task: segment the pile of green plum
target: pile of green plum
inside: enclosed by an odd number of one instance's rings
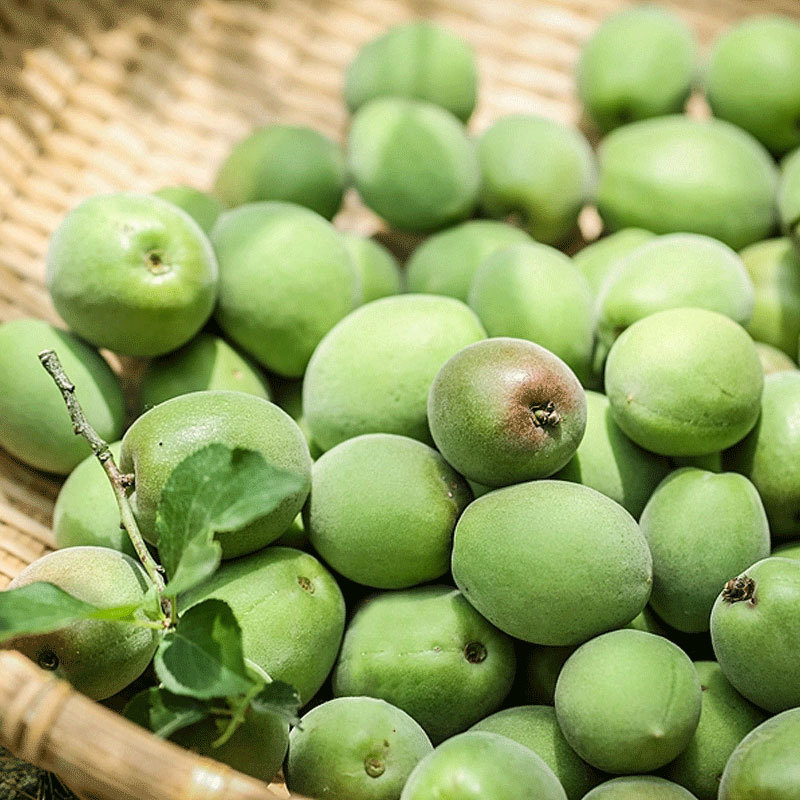
[[[297,478],[298,489],[245,527],[216,531],[224,562],[214,574],[179,598],[179,614],[212,597],[229,604],[242,631],[244,655],[255,668],[296,688],[305,711],[298,726],[254,712],[220,748],[204,722],[182,728],[173,739],[269,782],[282,769],[290,791],[330,800],[797,800],[800,796],[800,98],[800,23],[782,17],[749,18],[721,35],[699,73],[695,43],[686,25],[663,9],[642,5],[608,18],[584,46],[576,71],[586,121],[602,138],[595,152],[581,131],[535,115],[504,116],[475,136],[464,127],[476,104],[478,69],[469,45],[427,21],[394,28],[362,47],[345,76],[344,96],[352,116],[346,152],[316,131],[274,123],[239,142],[219,170],[212,194],[184,187],[91,197],[69,213],[51,238],[46,285],[69,332],[32,318],[0,325],[0,444],[23,464],[67,477],[54,508],[55,551],[24,569],[10,588],[48,580],[88,603],[106,606],[142,600],[150,585],[123,528],[113,490],[85,441],[75,436],[59,391],[37,361],[40,350],[56,350],[90,422],[130,479],[129,501],[141,533],[157,554],[160,497],[176,465],[209,443],[247,449]],[[93,619],[9,643],[95,699],[121,709],[132,688],[158,683],[149,667],[160,633]],[[331,223],[349,186],[392,229],[425,235],[403,265],[376,240],[338,231]],[[148,360],[130,403],[100,349]],[[603,237],[568,257],[581,210],[594,204],[604,223]],[[697,120],[682,113],[697,85],[714,116]]]

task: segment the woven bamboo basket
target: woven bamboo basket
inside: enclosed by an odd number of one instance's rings
[[[43,285],[47,239],[66,211],[88,195],[116,190],[148,191],[166,184],[183,183],[206,189],[231,145],[255,126],[273,120],[311,125],[341,141],[348,121],[341,95],[343,71],[361,44],[390,25],[421,17],[437,20],[468,40],[477,50],[481,80],[479,105],[470,125],[479,132],[500,115],[515,112],[537,113],[571,124],[581,124],[572,75],[580,46],[601,19],[627,3],[619,0],[172,0],[0,0],[0,321],[28,315],[58,321]],[[0,653],[0,742],[26,760],[57,773],[88,800],[256,800],[288,796],[284,788],[260,783],[159,740],[77,694],[17,654]],[[0,589],[24,567],[53,548],[50,517],[60,482],[25,467],[0,450]],[[693,28],[703,48],[727,25],[748,15],[771,12],[800,17],[799,0],[660,0],[677,11]],[[350,196],[335,224],[365,234],[376,232],[381,224]],[[128,382],[137,370],[131,363],[118,365]]]

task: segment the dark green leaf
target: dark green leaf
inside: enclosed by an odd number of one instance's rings
[[[175,571],[165,589],[165,594],[173,598],[199,584],[214,573],[220,564],[222,552],[219,543],[212,538],[213,534],[209,531],[205,536],[198,536],[188,542],[183,551]]]
[[[162,738],[168,738],[179,730],[196,723],[208,716],[209,711],[205,704],[192,697],[176,695],[160,687],[153,687],[136,694],[125,708],[123,713],[126,718],[150,730]]]
[[[175,630],[167,634],[159,645],[154,662],[157,674],[164,687],[173,693],[204,699],[233,696],[247,693],[253,684],[244,662],[240,627],[228,605],[220,600],[209,599],[191,608],[182,615]]]
[[[266,684],[253,700],[252,705],[256,711],[274,713],[292,725],[297,725],[299,721],[298,712],[301,705],[299,694],[295,687],[282,681],[273,681]]]

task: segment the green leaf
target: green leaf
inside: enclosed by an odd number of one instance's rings
[[[213,533],[209,530],[206,535],[197,536],[186,544],[178,562],[175,572],[165,588],[165,595],[174,598],[197,585],[213,574],[220,564],[222,552],[221,547],[217,541],[213,540]]]
[[[182,615],[175,630],[165,635],[158,648],[154,662],[157,675],[165,688],[176,694],[204,699],[245,694],[251,689],[253,682],[248,675],[243,656],[241,630],[229,606],[218,599],[209,599],[191,608]]]
[[[202,720],[209,715],[209,710],[205,704],[192,697],[176,695],[161,687],[154,687],[144,690],[133,697],[122,712],[126,718],[153,732],[161,738],[168,738],[178,731]]]
[[[252,705],[257,711],[275,714],[294,726],[299,723],[298,711],[301,706],[300,695],[295,687],[282,681],[273,681],[266,684],[253,700]]]

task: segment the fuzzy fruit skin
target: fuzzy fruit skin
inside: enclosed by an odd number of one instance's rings
[[[382,589],[405,588],[440,578],[449,569],[451,540],[457,519],[472,498],[472,493],[464,479],[449,466],[437,451],[414,439],[388,434],[369,434],[345,441],[323,455],[314,465],[312,472],[312,492],[304,511],[304,523],[312,545],[331,567],[347,578],[361,584]]]
[[[755,346],[764,371],[765,376],[779,372],[794,371],[798,370],[797,364],[787,355],[782,351],[771,345],[756,341]]]
[[[757,488],[765,507],[773,539],[794,538],[800,534],[800,417],[800,372],[785,372],[766,376],[761,414],[755,427],[745,439],[725,454],[725,465],[749,478]]]
[[[531,242],[509,247],[488,256],[476,271],[469,294],[469,305],[477,314],[490,337],[511,337],[533,341],[563,360],[585,385],[589,379],[594,337],[594,298],[587,280],[566,255],[546,245]]]
[[[476,204],[480,187],[480,172],[474,146],[461,122],[446,110],[426,102],[395,97],[386,97],[373,100],[361,107],[353,118],[348,139],[347,164],[354,183],[364,203],[393,226],[401,230],[424,232],[436,230],[464,219],[470,215]]]
[[[657,488],[645,508],[640,521],[641,529],[648,542],[653,560],[653,589],[649,604],[668,625],[685,632],[708,631],[710,613],[721,588],[728,579],[770,554],[770,534],[766,515],[757,490],[747,478],[732,472],[716,474],[688,466],[673,472]]]
[[[574,456],[553,478],[574,482],[596,490],[623,506],[635,518],[639,518],[648,500],[660,482],[672,470],[667,458],[645,451],[626,436],[615,422],[606,396],[594,391],[586,391],[587,415],[586,430]]]
[[[580,132],[543,117],[531,115],[509,115],[499,119],[480,136],[477,147],[483,181],[481,191],[481,208],[489,217],[506,219],[509,215],[520,215],[522,226],[540,243],[559,245],[575,231],[579,212],[592,193],[596,179],[593,153],[587,141]]]
[[[769,155],[758,142],[743,131],[721,120],[702,121],[676,115],[637,122],[617,129],[604,140],[599,150],[598,211],[611,232],[628,227],[641,227],[659,234],[679,232],[700,233],[722,241],[737,250],[769,235],[776,223],[775,195],[777,187],[777,171]]]
[[[401,295],[375,301],[359,308],[334,327],[318,346],[308,366],[303,385],[303,411],[313,438],[324,451],[345,440],[361,434],[379,432],[403,435],[432,444],[427,419],[427,402],[429,389],[440,367],[453,355],[467,345],[485,338],[485,332],[476,316],[466,305],[454,299],[429,295]]]
[[[475,56],[469,45],[446,29],[425,20],[390,28],[387,32],[364,45],[348,68],[345,80],[345,100],[350,111],[355,112],[363,105],[378,97],[393,96],[421,100],[441,106],[465,122],[470,116],[475,106],[478,80]]]
[[[210,233],[213,226],[222,209],[221,203],[216,197],[188,186],[168,186],[153,192],[154,195],[175,205],[182,209],[192,217],[206,234]]]
[[[718,800],[794,800],[800,792],[800,761],[797,757],[797,743],[800,738],[800,707],[779,714],[764,722],[744,738],[733,753],[726,766],[719,788]]]
[[[428,586],[377,595],[365,600],[348,626],[333,676],[333,691],[335,697],[365,695],[381,698],[406,711],[422,726],[435,744],[463,730],[498,707],[510,689],[515,671],[515,656],[512,641],[477,613],[457,590],[444,586]]]
[[[667,764],[687,746],[696,729],[701,711],[701,686],[692,662],[680,648],[663,637],[637,630],[617,630],[598,637],[581,646],[567,661],[559,676],[555,694],[555,707],[560,727],[568,742],[584,760],[601,770],[617,774],[649,772]]]
[[[71,421],[60,392],[37,358],[39,351],[52,348],[58,356],[67,374],[76,387],[76,392],[88,420],[103,439],[113,441],[122,435],[124,420],[124,401],[121,388],[109,365],[97,352],[75,336],[37,319],[19,319],[0,324],[0,445],[21,461],[38,469],[65,475],[92,452],[83,438],[74,435]]]
[[[588,791],[602,780],[601,774],[580,759],[568,743],[559,729],[554,709],[547,705],[514,707],[498,711],[474,725],[470,731],[485,731],[505,736],[529,748],[543,759],[552,770],[561,783],[569,800],[581,800]]]
[[[567,463],[574,454],[583,436],[586,424],[586,404],[584,392],[576,376],[563,361],[539,345],[522,339],[496,338],[476,343],[461,350],[443,365],[432,384],[428,398],[428,420],[433,440],[447,461],[469,479],[488,486],[501,486],[551,475]],[[538,412],[552,417],[541,422],[535,417]]]
[[[398,800],[407,779],[419,761],[434,750],[427,735],[415,720],[403,711],[382,700],[369,697],[344,697],[331,700],[316,707],[302,717],[300,726],[292,730],[286,769],[287,787],[294,792],[321,799],[376,800]]]
[[[203,326],[211,314],[216,300],[219,275],[216,257],[207,237],[192,217],[174,204],[153,195],[118,193],[89,198],[70,211],[51,237],[47,258],[47,286],[56,309],[72,331],[97,347],[104,347],[124,355],[150,357],[170,352],[189,341]]]
[[[197,391],[212,390],[240,391],[270,400],[269,385],[258,367],[248,358],[240,354],[222,339],[209,333],[201,333],[181,349],[148,363],[140,383],[140,404],[143,409],[149,409],[171,398]]]
[[[159,634],[154,630],[133,625],[99,620],[80,620],[54,632],[17,638],[3,643],[2,648],[18,650],[43,667],[48,655],[55,654],[59,662],[54,675],[70,682],[77,690],[94,700],[106,699],[125,688],[144,672],[153,657],[159,641]],[[9,584],[8,589],[16,589],[37,582],[49,582],[77,598],[102,608],[143,602],[150,583],[139,562],[110,548],[85,546],[54,551],[30,564]],[[145,611],[140,611],[141,618],[146,619]]]
[[[515,637],[534,644],[557,645],[577,644],[603,632],[625,625],[641,612],[647,602],[651,587],[651,556],[636,521],[619,505],[592,489],[568,482],[548,480],[522,484],[490,492],[469,505],[456,526],[452,562],[454,580],[471,604],[493,624]]]
[[[793,238],[795,245],[800,245],[800,146],[783,160],[781,164],[781,177],[778,192],[777,202],[781,225],[784,232]]]
[[[641,245],[655,237],[653,233],[640,228],[625,228],[601,238],[585,247],[572,257],[573,264],[583,272],[596,296],[598,295],[606,277],[620,261]]]
[[[567,800],[565,792],[555,775],[542,758],[528,748],[504,736],[484,731],[470,731],[453,738],[439,746],[416,767],[403,790],[400,800],[481,800],[490,797],[494,800]]]
[[[306,127],[275,124],[258,129],[236,144],[216,175],[215,192],[227,208],[262,201],[282,201],[307,207],[328,219],[332,218],[341,206],[346,180],[344,160],[339,148],[333,141],[316,131]]]
[[[531,242],[530,236],[519,228],[500,221],[475,219],[464,222],[435,234],[423,241],[412,253],[406,265],[407,286],[410,292],[447,295],[467,303],[471,283],[476,271],[485,258],[508,246]]]
[[[697,456],[721,450],[738,442],[753,428],[760,413],[763,384],[763,371],[752,341],[744,329],[724,315],[698,308],[680,308],[662,311],[640,320],[625,330],[611,348],[605,367],[605,385],[614,418],[624,433],[645,449],[668,456]]]
[[[798,121],[800,117],[800,26],[796,20],[777,16],[750,17],[725,31],[716,41],[709,58],[705,82],[706,96],[715,116],[727,120],[752,134],[774,153],[780,155],[800,144]]]
[[[402,278],[398,262],[389,250],[374,239],[342,232],[342,240],[361,278],[362,302],[367,303],[380,298],[399,294],[402,290]]]
[[[71,472],[58,494],[53,513],[53,531],[57,547],[92,546],[108,547],[133,557],[137,556],[126,530],[121,528],[119,509],[113,489],[103,468],[95,456],[91,454]],[[108,446],[115,460],[119,463],[121,442],[114,442]]]
[[[779,556],[785,558],[790,558],[800,560],[800,541],[791,541],[774,548],[772,552],[772,556]]]
[[[694,795],[679,785],[658,777],[644,775],[640,776],[629,776],[611,779],[599,785],[585,796],[583,800],[646,800],[690,800],[697,800]]]
[[[695,43],[691,32],[681,20],[663,8],[640,6],[607,17],[583,47],[577,69],[577,86],[579,96],[587,114],[599,130],[604,133],[629,122],[681,112],[690,94],[695,71]]]
[[[336,581],[315,557],[295,549],[274,546],[225,564],[209,580],[187,593],[182,602],[182,612],[206,599],[217,598],[229,604],[242,629],[244,654],[274,679],[290,683],[297,689],[304,704],[312,698],[326,679],[334,663],[344,630],[345,612],[344,600]]]
[[[120,465],[123,472],[135,473],[136,484],[130,501],[142,534],[150,542],[156,544],[156,512],[162,491],[172,472],[186,457],[209,444],[220,443],[232,448],[252,449],[260,453],[269,464],[295,474],[304,481],[300,489],[280,503],[273,511],[239,530],[216,534],[226,559],[252,552],[272,542],[288,529],[306,499],[310,488],[311,462],[305,438],[293,420],[275,405],[261,398],[240,392],[206,391],[183,395],[164,402],[139,417],[123,437]]]
[[[711,634],[715,655],[725,675],[737,691],[763,709],[775,713],[800,705],[800,673],[796,668],[800,639],[800,616],[796,613],[800,599],[800,560],[777,557],[770,557],[757,562],[738,577],[752,581],[752,599],[730,600],[724,590],[715,602],[711,616]]]
[[[362,300],[360,277],[339,234],[328,222],[312,211],[290,203],[264,202],[249,204],[224,213],[216,224],[211,236],[220,264],[220,293],[215,318],[226,335],[264,366],[285,377],[301,377],[316,346],[327,332]]]
[[[743,698],[731,685],[716,662],[710,661],[694,662],[702,686],[702,710],[697,729],[687,748],[663,770],[663,776],[687,788],[699,800],[716,800],[721,777],[727,761],[737,746],[750,731],[765,720],[766,714]]]

